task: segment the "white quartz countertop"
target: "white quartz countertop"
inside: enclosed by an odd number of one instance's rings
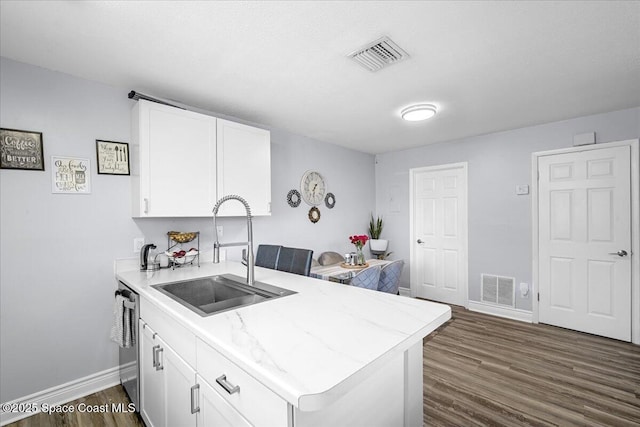
[[[136,264],[116,262],[116,277],[198,336],[284,399],[301,410],[317,410],[333,402],[378,369],[382,368],[387,361],[408,349],[450,318],[451,311],[449,306],[411,298],[358,288],[259,267],[255,267],[255,280],[295,291],[296,294],[204,317],[197,314],[152,287],[154,285],[228,273],[244,277],[247,268],[237,262],[223,262],[219,264],[204,262],[199,266],[187,266],[175,270],[165,269],[150,273],[138,271]]]

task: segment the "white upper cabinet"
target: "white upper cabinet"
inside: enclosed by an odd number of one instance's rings
[[[140,100],[132,111],[132,165],[132,217],[210,217],[216,200],[225,195],[238,194],[249,202],[253,215],[269,215],[271,198],[270,179],[270,133],[264,130],[238,124],[210,116],[152,102]],[[229,202],[221,207],[220,216],[244,215],[244,209]]]
[[[265,130],[252,127],[221,119],[217,121],[217,168],[218,198],[233,194],[241,196],[249,203],[252,215],[271,215],[271,185],[270,132]],[[220,206],[220,216],[240,216],[245,215],[245,209],[240,202],[230,201]]]
[[[148,101],[140,100],[133,110],[132,119],[132,197],[133,217],[179,217],[210,216],[216,198],[216,118]]]

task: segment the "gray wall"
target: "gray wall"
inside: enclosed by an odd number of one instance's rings
[[[402,287],[410,287],[409,263],[410,244],[413,240],[409,233],[409,168],[463,162],[468,162],[469,273],[469,299],[480,301],[480,274],[485,273],[515,277],[517,287],[522,281],[531,284],[532,273],[531,236],[531,196],[516,195],[515,188],[518,184],[531,184],[531,152],[571,147],[574,135],[595,130],[597,143],[638,138],[640,134],[640,108],[635,108],[558,122],[430,145],[410,150],[386,153],[376,156],[376,210],[386,221],[383,237],[390,239],[390,250],[394,252],[394,257],[407,260],[402,278]],[[522,299],[518,293],[515,307],[531,311],[531,295]]]
[[[113,259],[136,256],[132,251],[133,238],[141,236],[161,247],[165,245],[167,230],[200,230],[203,248],[210,248],[213,236],[211,219],[131,219],[130,180],[127,176],[97,175],[96,169],[95,139],[129,142],[131,101],[125,97],[130,88],[117,88],[0,58],[0,127],[43,132],[46,171],[0,170],[0,401],[5,402],[117,366],[117,346],[109,341],[114,287]],[[346,251],[350,249],[347,235],[365,232],[369,214],[375,207],[374,160],[372,156],[272,129],[272,217],[255,218],[254,235],[257,243],[269,242],[313,249],[317,254],[325,250]],[[301,175],[306,169],[316,169],[326,176],[329,190],[335,193],[337,202],[333,211],[320,207],[322,218],[316,225],[309,222],[305,205],[292,209],[286,203],[286,192],[299,186]],[[51,155],[83,157],[91,160],[92,191],[90,195],[51,194]],[[246,232],[244,219],[231,218],[219,220],[224,227],[224,240],[242,239]],[[237,258],[237,253],[230,253],[230,258]]]

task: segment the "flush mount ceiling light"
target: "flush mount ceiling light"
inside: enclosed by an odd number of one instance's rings
[[[426,120],[432,117],[436,114],[437,110],[435,105],[431,104],[417,104],[404,108],[400,113],[402,118],[407,121],[419,121]]]

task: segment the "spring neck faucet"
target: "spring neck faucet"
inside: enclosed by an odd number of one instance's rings
[[[247,245],[247,284],[253,286],[255,282],[254,275],[254,259],[252,237],[252,219],[250,206],[245,199],[237,195],[227,195],[217,201],[213,209],[214,246],[213,263],[219,263],[220,261],[219,252],[221,247],[243,246]],[[229,200],[236,200],[243,204],[246,210],[247,224],[247,242],[229,243],[220,243],[217,232],[217,216],[219,208],[222,204]]]

